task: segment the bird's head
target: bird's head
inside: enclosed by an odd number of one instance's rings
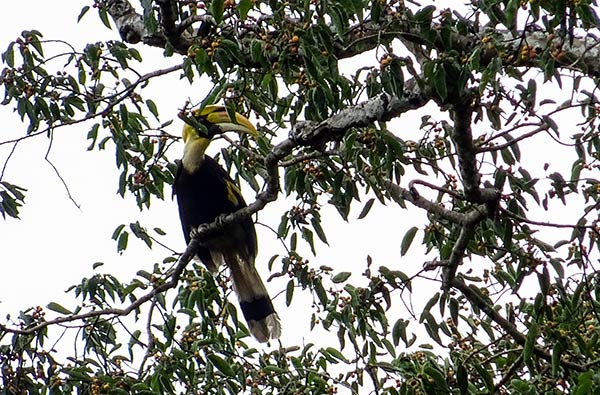
[[[232,119],[226,107],[221,105],[209,105],[201,109],[192,110],[192,119],[187,120],[182,133],[183,139],[186,144],[192,141],[199,140],[207,146],[211,139],[216,135],[225,133],[231,131],[248,134],[254,137],[258,137],[258,133],[256,129],[246,117],[236,112],[232,114],[235,119]]]
[[[232,113],[232,117],[225,106],[217,105],[209,105],[201,109],[196,109],[191,112],[192,117],[184,119],[185,123],[182,134],[185,145],[182,161],[184,167],[189,171],[195,171],[203,163],[205,152],[212,138],[216,135],[225,133],[231,131],[248,134],[254,137],[258,137],[258,133],[256,129],[246,117],[236,112]]]

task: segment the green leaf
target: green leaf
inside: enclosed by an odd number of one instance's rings
[[[555,344],[552,351],[551,363],[552,369],[552,374],[555,378],[558,375],[560,367],[560,363],[562,355],[565,350],[565,346],[562,341],[559,341],[555,343]]]
[[[429,5],[419,10],[414,16],[414,21],[419,24],[430,24],[432,20],[434,11],[436,11],[436,7],[432,5]]]
[[[246,19],[248,12],[252,9],[253,5],[253,4],[252,0],[241,0],[238,5],[238,10],[240,17],[242,20]]]
[[[46,307],[50,310],[61,314],[68,315],[73,314],[72,311],[71,311],[57,303],[53,302],[50,302]]]
[[[291,235],[290,240],[290,251],[296,251],[297,243],[297,233],[295,232]]]
[[[382,72],[381,77],[381,81],[384,88],[387,92],[394,96],[398,97],[402,97],[403,93],[404,85],[404,77],[402,71],[402,61],[394,57],[389,64],[385,68]]]
[[[469,386],[468,377],[468,373],[466,369],[462,363],[458,365],[456,376],[457,377],[458,387],[461,395],[465,395],[469,393],[468,390],[468,384]]]
[[[370,198],[372,199],[369,199],[361,211],[357,219],[361,219],[365,217],[369,212],[373,205],[375,200],[375,198]]]
[[[505,12],[505,19],[506,23],[505,24],[508,28],[512,28],[514,21],[515,23],[517,13],[521,5],[521,0],[509,0],[508,4],[506,5]]]
[[[5,181],[1,181],[0,184],[4,187],[14,196],[16,200],[22,201],[25,199],[25,195],[20,191],[27,191],[26,189],[10,183]]]
[[[460,307],[458,302],[455,298],[451,298],[449,301],[449,305],[450,315],[451,319],[453,320],[455,324],[458,324],[459,311]]]
[[[235,376],[235,372],[234,371],[229,363],[219,356],[215,354],[210,354],[207,356],[210,361],[220,372],[229,377],[233,377]]]
[[[323,306],[326,306],[328,302],[327,294],[320,280],[321,279],[317,279],[313,282],[314,286],[314,289],[319,299],[319,300]]]
[[[426,366],[424,371],[430,378],[425,377],[425,379],[435,383],[437,388],[439,389],[438,393],[443,394],[450,394],[450,392],[446,380],[445,374],[443,373],[437,368],[430,366]]]
[[[323,243],[328,244],[328,242],[326,236],[318,218],[313,217],[312,219],[311,217],[311,224],[316,233],[319,238]]]
[[[126,226],[125,224],[121,224],[114,230],[112,235],[111,238],[116,241],[121,232],[124,228]]]
[[[523,361],[528,364],[531,360],[538,335],[539,331],[539,325],[536,323],[532,323],[529,327],[523,351]]]
[[[395,346],[398,346],[400,338],[401,339],[406,342],[407,341],[406,332],[407,323],[406,321],[402,319],[398,319],[394,325],[392,331],[392,338]]]
[[[510,382],[512,387],[513,387],[519,392],[524,394],[529,393],[532,389],[531,385],[527,382],[519,379],[512,379]]]
[[[257,39],[253,39],[250,46],[250,54],[253,61],[261,63],[266,60],[265,59],[263,43],[262,41]]]
[[[491,393],[494,391],[494,382],[492,377],[490,373],[486,367],[479,363],[475,363],[474,366],[482,380],[484,381],[487,390]]]
[[[107,12],[106,7],[100,7],[99,10],[99,16],[103,24],[109,29],[111,29],[110,23]]]
[[[122,126],[123,124],[123,128],[126,128],[128,124],[128,112],[127,107],[123,104],[121,104],[119,110],[121,121]]]
[[[294,281],[292,278],[288,283],[286,289],[286,306],[290,306],[293,296],[295,285]]]
[[[2,55],[2,61],[3,59],[10,68],[14,67],[14,42],[13,42],[11,43],[10,43],[7,49]]]
[[[402,242],[401,243],[401,256],[404,256],[407,252],[411,245],[418,230],[418,228],[416,227],[411,227],[407,232],[403,238]]]
[[[286,370],[274,365],[267,365],[262,368],[262,372],[269,373],[282,374],[286,373]]]
[[[440,293],[436,292],[433,296],[427,303],[423,309],[423,311],[422,315],[419,322],[423,322],[423,317],[428,314],[432,307],[439,301],[440,297]]]
[[[90,6],[84,6],[81,10],[81,11],[77,18],[77,22],[79,23],[83,17],[88,11],[90,8]]]
[[[332,347],[327,347],[324,351],[337,359],[342,360],[340,361],[348,362],[347,358],[338,350]]]
[[[149,33],[154,33],[158,30],[159,24],[158,20],[156,19],[153,0],[141,0],[140,2],[143,8],[143,19],[144,25],[146,29]]]
[[[333,277],[332,280],[333,283],[340,283],[344,282],[350,277],[352,273],[350,272],[340,272]]]
[[[146,102],[147,107],[157,120],[158,120],[159,116],[158,115],[158,110],[156,105],[155,102],[150,99],[149,98]]]
[[[303,239],[308,242],[309,245],[313,254],[316,254],[314,243],[314,240],[313,233],[310,229],[306,227],[302,227],[301,230]]]
[[[447,94],[446,72],[442,64],[435,64],[433,71],[432,80],[433,86],[436,92],[442,101],[446,100]]]
[[[215,18],[215,22],[216,21],[218,25],[223,20],[224,4],[224,0],[212,0],[210,6],[210,11],[211,15]]]
[[[128,237],[129,233],[127,231],[123,231],[119,236],[117,243],[117,250],[120,254],[121,253],[127,248],[128,241]]]

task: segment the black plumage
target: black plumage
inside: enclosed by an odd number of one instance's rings
[[[246,204],[237,187],[221,166],[211,156],[205,156],[202,165],[193,173],[184,170],[180,163],[175,183],[175,188],[179,205],[179,212],[186,243],[190,242],[190,232],[200,224],[211,223],[219,216],[232,213],[246,206]],[[257,252],[257,242],[255,229],[251,218],[244,218],[228,229],[228,234],[226,239],[219,237],[227,247],[234,248],[244,256],[253,261]],[[199,247],[197,255],[207,267],[214,271],[218,265],[213,262],[208,247]]]
[[[256,130],[245,117],[237,114],[235,123],[231,121],[224,107],[218,106],[208,106],[201,112],[195,113],[196,121],[202,124],[207,130],[200,132],[188,124],[185,125],[183,134],[186,145],[183,158],[179,165],[174,185],[174,190],[177,197],[181,222],[186,242],[190,242],[190,232],[200,225],[213,222],[217,217],[235,212],[246,205],[239,189],[223,168],[210,156],[205,155],[205,151],[212,137],[216,134],[232,130],[256,135]],[[203,241],[196,253],[197,258],[202,261],[210,272],[215,272],[222,263],[226,264],[230,271],[234,289],[238,297],[241,309],[252,333],[257,340],[264,342],[280,336],[280,323],[268,293],[254,265],[257,249],[256,232],[251,218],[245,218],[240,221],[226,227],[221,234]]]

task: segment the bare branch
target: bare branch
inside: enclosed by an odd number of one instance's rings
[[[436,190],[442,193],[443,194],[447,194],[455,198],[460,199],[465,199],[463,195],[453,190],[447,188],[439,187],[438,186],[422,180],[416,179],[412,180],[409,184],[409,189],[412,190],[414,189],[414,185],[422,185],[434,190]]]
[[[18,141],[13,141],[13,146],[10,151],[10,152],[7,156],[2,167],[2,171],[0,173],[0,180],[1,182],[4,177],[4,175],[9,161],[15,152],[18,144],[20,140],[16,140]],[[3,144],[1,143],[0,143],[1,146]]]
[[[48,147],[46,153],[44,157],[45,160],[52,168],[64,187],[69,199],[78,209],[82,209],[81,208],[80,204],[74,199],[66,182],[60,173],[58,169],[54,164],[49,158],[49,155],[53,144],[54,138],[54,134],[51,130],[50,134]]]
[[[520,136],[510,140],[505,143],[491,146],[484,147],[480,147],[476,149],[477,153],[496,151],[509,147],[513,145],[522,140],[526,139],[535,135],[542,131],[547,131],[549,126],[541,126],[533,130]]]

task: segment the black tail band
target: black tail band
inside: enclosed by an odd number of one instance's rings
[[[275,313],[275,311],[271,301],[269,297],[260,297],[249,302],[247,301],[240,301],[240,306],[244,316],[247,321],[260,321],[264,319],[270,315]]]

